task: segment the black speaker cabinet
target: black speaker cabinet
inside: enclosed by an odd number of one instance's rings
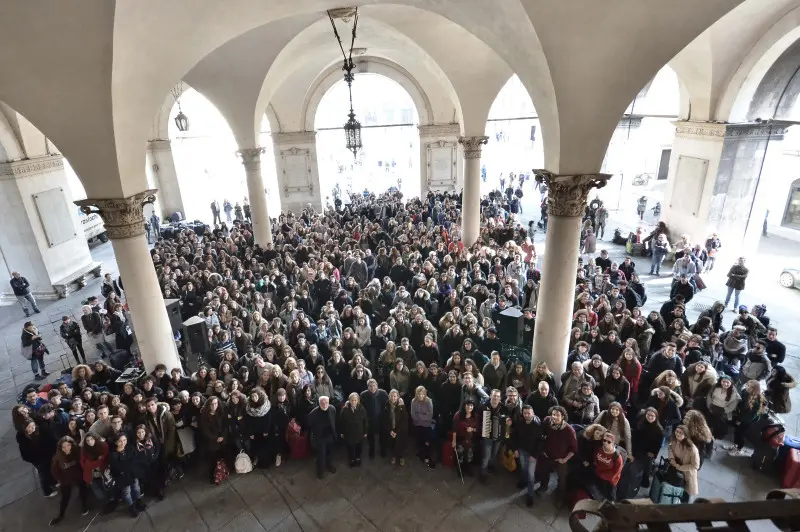
[[[166,299],[165,304],[169,319],[172,328],[173,334],[181,330],[183,320],[182,319],[179,299]]]
[[[194,354],[204,354],[208,351],[209,347],[206,321],[198,316],[194,316],[183,322],[185,340]]]
[[[524,317],[522,312],[516,307],[511,307],[504,310],[497,315],[497,323],[496,327],[498,336],[502,343],[518,346],[523,344],[524,324]]]

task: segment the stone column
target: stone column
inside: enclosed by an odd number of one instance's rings
[[[325,193],[320,185],[320,179],[316,148],[316,131],[301,131],[296,132],[273,133],[272,137],[276,162],[276,169],[283,213],[292,212],[297,215],[310,204],[318,213],[322,210]]]
[[[145,204],[154,203],[156,190],[147,190],[126,198],[112,199],[87,199],[74,202],[87,214],[99,214],[103,219],[107,234],[111,239],[125,292],[125,296],[133,322],[138,348],[146,370],[150,372],[159,364],[165,364],[168,369],[181,366],[173,337],[173,333],[152,261],[145,235],[143,211]]]
[[[458,142],[464,147],[464,182],[462,202],[462,221],[461,225],[462,241],[466,247],[472,246],[477,241],[480,231],[480,161],[482,148],[488,141],[488,136],[472,136],[470,137],[459,137]]]
[[[555,375],[564,371],[568,354],[569,337],[571,326],[581,221],[590,191],[594,188],[602,188],[610,178],[610,174],[576,175],[555,175],[545,171],[536,171],[543,174],[548,186],[548,213],[549,217],[542,271],[542,280],[538,299],[532,359],[534,363],[544,361]]]
[[[425,197],[429,191],[440,192],[456,192],[463,187],[464,162],[460,152],[459,138],[460,128],[459,124],[419,125],[420,145],[420,191],[421,197]]]
[[[158,200],[161,218],[166,218],[179,211],[186,219],[187,216],[175,166],[170,139],[156,139],[148,142],[148,168],[153,178],[153,186],[159,191]]]
[[[266,150],[260,148],[244,149],[237,152],[241,158],[245,168],[255,242],[262,246],[272,243],[271,225],[267,206],[266,193],[261,172],[261,155]]]

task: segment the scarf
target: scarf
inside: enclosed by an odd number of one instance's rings
[[[245,409],[246,412],[249,416],[259,418],[265,416],[269,412],[270,408],[270,402],[268,398],[265,398],[264,403],[258,406],[251,406],[251,404],[248,404]]]

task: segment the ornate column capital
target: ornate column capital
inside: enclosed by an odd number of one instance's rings
[[[112,239],[121,239],[145,235],[144,220],[144,205],[154,203],[157,189],[149,189],[125,198],[103,199],[86,199],[73,202],[86,214],[98,214],[103,220],[108,237]]]
[[[240,150],[237,153],[241,159],[246,171],[253,171],[260,170],[261,154],[265,153],[265,148],[261,147],[256,148],[252,148]]]
[[[589,193],[594,188],[601,188],[605,186],[611,174],[557,175],[545,170],[533,170],[536,178],[542,178],[548,186],[548,214],[554,216],[577,217],[583,216]]]
[[[467,159],[480,159],[482,150],[482,145],[488,144],[488,136],[475,136],[465,137],[463,136],[458,138],[458,142],[464,147],[464,157]]]

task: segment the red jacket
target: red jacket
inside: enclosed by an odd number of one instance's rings
[[[102,473],[109,467],[109,451],[107,443],[99,441],[96,441],[95,446],[99,449],[100,453],[97,459],[93,459],[87,455],[85,448],[81,451],[80,464],[83,471],[83,479],[86,484],[91,484],[93,475],[92,474],[94,469],[98,469]]]
[[[610,483],[616,487],[620,479],[623,467],[624,466],[622,456],[616,450],[612,453],[606,453],[601,446],[595,453],[593,463],[594,471],[597,477]]]

